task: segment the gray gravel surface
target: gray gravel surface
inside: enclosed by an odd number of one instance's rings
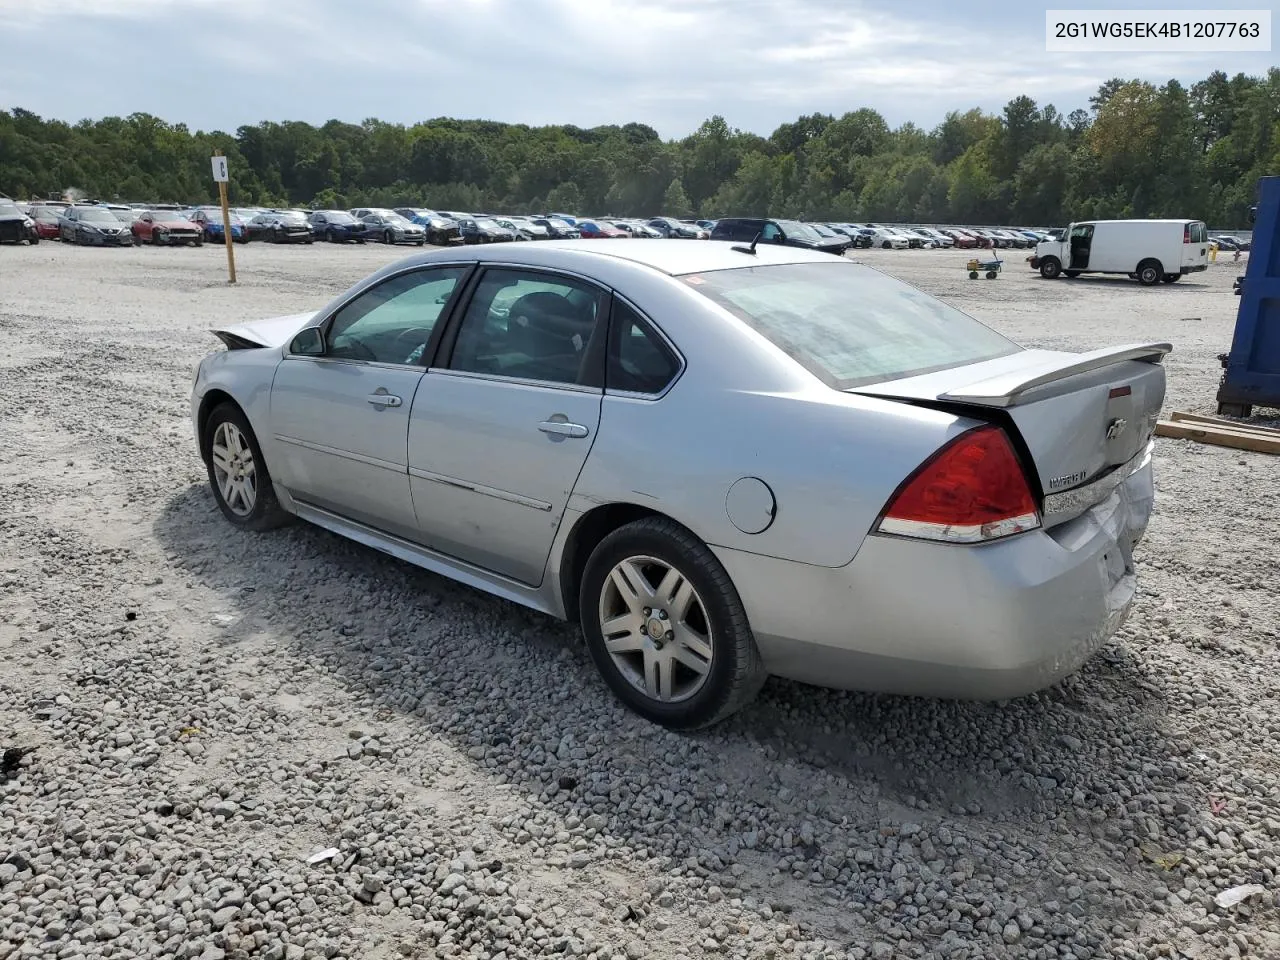
[[[0,747],[13,748],[0,772],[0,957],[236,958],[567,957],[917,958],[1264,957],[1280,953],[1280,659],[1274,586],[1278,459],[1163,439],[1158,446],[1158,510],[1140,552],[1141,600],[1123,634],[1073,679],[1019,702],[973,705],[832,692],[771,680],[757,703],[713,732],[685,738],[648,725],[618,707],[596,676],[574,630],[300,524],[258,537],[235,532],[217,513],[192,441],[186,405],[193,364],[214,346],[211,325],[314,307],[398,253],[381,248],[240,248],[240,285],[227,288],[220,249],[85,250],[52,244],[0,250]],[[943,296],[1026,343],[1075,348],[1150,338],[1172,339],[1169,408],[1212,412],[1218,353],[1228,348],[1235,308],[1228,262],[1193,280],[1149,290],[1122,280],[1039,281],[1012,252],[998,281],[966,280],[962,253],[866,251],[859,257]],[[1216,907],[1215,893],[1248,882],[1266,889],[1237,907]]]

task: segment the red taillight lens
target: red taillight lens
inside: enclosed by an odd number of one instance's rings
[[[1003,429],[993,426],[978,427],[955,438],[914,472],[891,499],[877,527],[878,532],[955,543],[974,543],[987,541],[1040,527],[1039,514],[1025,474]]]
[[[1184,226],[1184,236],[1183,240],[1184,244],[1191,243],[1191,234],[1189,226]]]

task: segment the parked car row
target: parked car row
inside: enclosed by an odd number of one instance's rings
[[[582,217],[561,212],[524,215],[452,211],[420,207],[328,209],[237,207],[230,209],[229,226],[234,242],[315,243],[358,243],[464,245],[555,239],[614,239],[641,238],[716,239],[748,244],[756,240],[841,254],[850,249],[1029,248],[1056,235],[1052,232],[1020,228],[895,226],[875,223],[817,222],[794,219],[736,217],[713,220],[670,217],[630,218],[611,216]],[[125,204],[100,202],[34,201],[25,208],[14,207],[26,219],[21,228],[22,236],[94,245],[156,244],[175,245],[224,241],[224,223],[221,208],[215,205]],[[1222,248],[1233,249],[1230,238],[1223,238]]]

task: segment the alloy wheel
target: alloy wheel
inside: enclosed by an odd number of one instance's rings
[[[257,501],[257,486],[256,467],[249,443],[236,425],[229,421],[223,421],[216,427],[211,448],[212,465],[219,492],[228,509],[238,516],[245,517],[252,513]]]
[[[649,556],[630,556],[615,565],[603,584],[597,612],[604,646],[621,676],[645,696],[662,703],[675,703],[694,697],[708,680],[714,655],[712,631],[703,601],[687,577],[668,562]]]

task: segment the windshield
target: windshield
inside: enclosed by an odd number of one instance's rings
[[[117,223],[119,222],[110,209],[98,207],[87,207],[81,209],[79,213],[79,219],[87,222],[110,223]]]
[[[473,221],[478,226],[485,229],[501,229],[494,220],[487,218],[478,218]]]
[[[357,223],[356,219],[348,213],[339,211],[324,211],[327,222],[339,224],[352,224]]]
[[[0,214],[11,216],[22,214],[17,205],[13,201],[6,199],[0,199]]]
[[[798,221],[784,220],[779,220],[775,221],[789,237],[794,237],[806,238],[811,240],[816,239],[821,239],[819,235],[811,229],[809,226]]]
[[[154,210],[148,211],[147,215],[157,222],[187,222],[187,216],[176,211],[164,210]]]
[[[713,271],[683,278],[694,290],[723,306],[830,386],[841,390],[996,358],[1022,349],[966,314],[925,293],[870,268],[847,261],[827,263],[786,264]]]

